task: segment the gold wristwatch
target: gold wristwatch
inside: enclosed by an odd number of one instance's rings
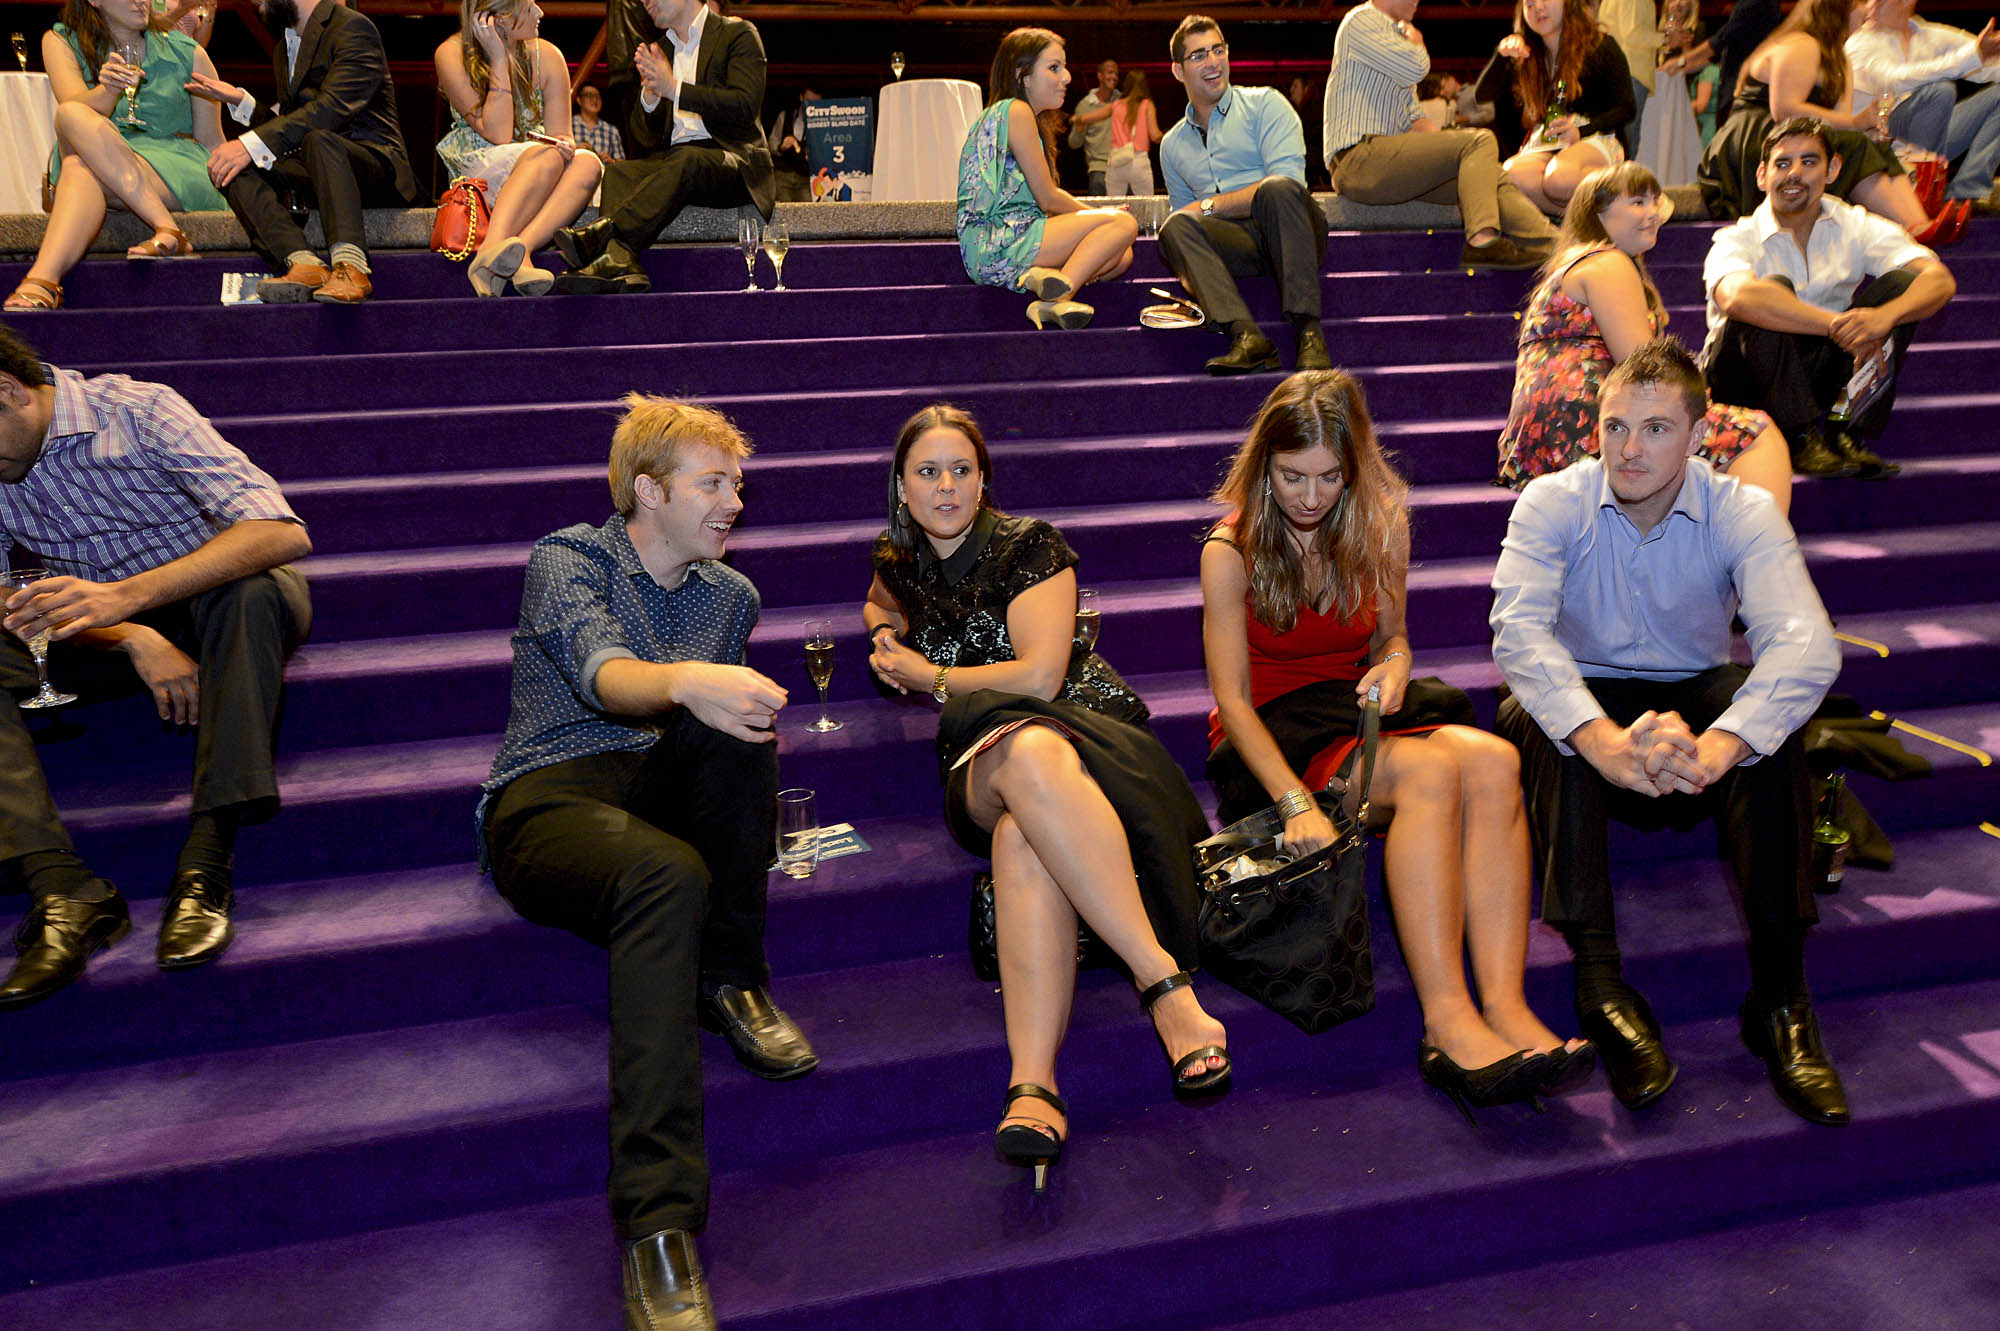
[[[950,701],[951,695],[947,682],[947,676],[952,666],[945,665],[937,668],[933,687],[931,692],[934,699],[941,704]]]

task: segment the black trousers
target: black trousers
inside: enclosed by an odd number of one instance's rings
[[[328,130],[316,129],[307,133],[298,154],[277,161],[268,171],[249,166],[224,191],[234,213],[271,271],[282,274],[292,253],[310,249],[303,228],[286,206],[281,194],[290,190],[319,208],[328,245],[347,243],[366,250],[363,209],[367,206],[394,207],[414,204],[398,189],[396,165],[389,152],[377,145],[350,140]]]
[[[192,809],[199,814],[234,807],[243,822],[261,821],[277,812],[279,796],[274,772],[273,742],[279,719],[284,661],[305,638],[312,618],[306,579],[290,566],[281,566],[137,616],[135,621],[153,628],[197,662],[200,721],[196,731]],[[17,699],[34,690],[37,675],[27,647],[11,634],[0,633],[0,796],[0,863],[37,851],[74,849],[53,803]],[[144,689],[125,655],[55,642],[48,656],[52,683],[88,702],[133,694]]]
[[[1234,279],[1245,276],[1276,276],[1285,315],[1321,318],[1321,274],[1327,241],[1327,225],[1320,207],[1302,185],[1283,177],[1262,182],[1253,198],[1251,218],[1241,220],[1212,217],[1200,220],[1178,213],[1161,228],[1158,242],[1167,266],[1189,287],[1211,324],[1226,326],[1252,318]]]
[[[736,207],[751,201],[733,157],[711,141],[692,141],[670,147],[658,155],[606,164],[602,213],[610,218],[615,235],[638,252],[650,246],[685,206],[720,208]]]
[[[1765,410],[1788,439],[1821,420],[1855,370],[1853,358],[1829,337],[1774,331],[1731,319],[1725,325],[1704,369],[1712,398],[1718,402]],[[1858,288],[1848,308],[1877,307],[1903,294],[1914,279],[1910,272],[1899,269],[1870,280]],[[1879,438],[1885,430],[1895,393],[1894,384],[1851,425],[1855,433],[1870,439]],[[1904,323],[1893,330],[1888,340],[1897,380],[1917,325]]]
[[[1501,700],[1496,729],[1521,751],[1530,830],[1543,887],[1542,919],[1558,929],[1615,930],[1608,855],[1607,818],[1649,830],[1715,819],[1719,853],[1732,863],[1754,945],[1760,936],[1782,936],[1818,919],[1809,877],[1810,799],[1802,742],[1795,732],[1776,753],[1737,768],[1700,795],[1645,796],[1611,785],[1581,755],[1565,755],[1511,694]],[[1699,735],[1729,706],[1747,674],[1741,666],[1724,665],[1681,680],[1589,679],[1586,683],[1611,720],[1624,727],[1647,710],[1676,712]]]
[[[570,931],[608,952],[611,1078],[609,1199],[622,1237],[633,1240],[666,1229],[699,1229],[706,1221],[709,1196],[696,1006],[701,981],[760,987],[770,979],[763,946],[767,871],[775,847],[776,744],[751,744],[711,730],[680,710],[666,717],[662,736],[646,753],[609,753],[567,761],[523,775],[499,792],[488,811],[486,829],[496,887],[525,919]]]

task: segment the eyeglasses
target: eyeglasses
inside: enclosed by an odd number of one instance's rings
[[[1226,60],[1228,51],[1227,43],[1218,43],[1213,46],[1186,52],[1182,63],[1189,66],[1199,66]]]

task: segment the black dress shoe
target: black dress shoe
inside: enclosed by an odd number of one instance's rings
[[[1899,473],[1902,469],[1899,464],[1888,462],[1870,449],[1845,428],[1835,427],[1824,432],[1824,439],[1831,450],[1853,466],[1855,478],[1865,480],[1886,479]]]
[[[1547,251],[1529,251],[1503,235],[1481,246],[1475,246],[1468,242],[1462,246],[1459,262],[1460,266],[1471,269],[1504,270],[1522,270],[1536,268],[1547,256]]]
[[[1796,474],[1827,478],[1853,477],[1860,471],[1859,465],[1829,443],[1827,438],[1818,425],[1807,425],[1789,442],[1793,469]]]
[[[90,955],[122,939],[131,927],[128,909],[123,898],[105,882],[109,895],[104,901],[84,902],[62,897],[49,897],[35,903],[16,930],[17,960],[0,987],[0,1009],[23,1007],[44,999],[82,975]]]
[[[1621,1103],[1634,1110],[1653,1104],[1670,1088],[1677,1074],[1677,1066],[1664,1050],[1658,1024],[1644,998],[1628,989],[1588,1006],[1580,1004],[1577,1009],[1581,1035],[1590,1041],[1604,1066],[1612,1090]]]
[[[1205,370],[1212,375],[1231,375],[1278,369],[1279,364],[1278,353],[1274,344],[1260,332],[1250,330],[1235,335],[1228,353],[1207,360]]]
[[[1765,1010],[1747,998],[1740,1013],[1742,1038],[1747,1048],[1765,1062],[1770,1079],[1781,1100],[1801,1117],[1820,1125],[1844,1125],[1850,1120],[1850,1113],[1844,1090],[1824,1046],[1817,1019],[1809,1003],[1798,1003]]]
[[[568,294],[639,294],[650,290],[650,281],[636,255],[623,241],[613,237],[602,255],[587,265],[566,271],[555,278],[556,289]]]
[[[625,1245],[622,1267],[624,1331],[716,1331],[717,1322],[691,1234],[685,1230],[665,1230]]]
[[[574,269],[584,268],[604,254],[614,236],[610,219],[602,217],[584,226],[558,228],[554,234],[554,241],[569,268]]]
[[[182,969],[209,962],[221,954],[233,940],[231,914],[233,891],[227,874],[204,870],[190,870],[176,874],[166,898],[156,953],[158,964],[164,969]]]
[[[775,1006],[766,989],[704,984],[697,1012],[702,1027],[725,1035],[740,1062],[758,1075],[776,1081],[802,1076],[817,1066],[819,1058],[795,1023]]]
[[[1321,328],[1317,325],[1310,325],[1298,331],[1295,369],[1299,371],[1318,370],[1328,370],[1332,368],[1329,352]]]

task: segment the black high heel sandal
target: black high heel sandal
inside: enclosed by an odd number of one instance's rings
[[[1540,1093],[1549,1096],[1565,1094],[1580,1088],[1595,1071],[1597,1063],[1595,1046],[1586,1039],[1574,1050],[1561,1046],[1542,1055],[1548,1062]]]
[[[1187,1054],[1172,1063],[1173,1089],[1178,1096],[1192,1096],[1225,1089],[1233,1069],[1226,1047],[1218,1045],[1208,1045]],[[1155,1003],[1172,991],[1192,984],[1191,975],[1184,970],[1168,976],[1138,994],[1142,1009],[1150,1016]],[[1186,1075],[1189,1071],[1215,1057],[1222,1059],[1221,1065],[1192,1076]]]
[[[1469,1123],[1475,1122],[1472,1107],[1486,1108],[1529,1100],[1540,1094],[1548,1074],[1549,1057],[1539,1052],[1519,1052],[1479,1069],[1463,1069],[1438,1047],[1420,1041],[1419,1074],[1426,1083],[1446,1094],[1464,1113]]]
[[[1030,1098],[1047,1103],[1063,1115],[1066,1129],[1068,1117],[1067,1103],[1057,1094],[1037,1084],[1023,1083],[1008,1087],[1003,1108],[1003,1120],[995,1135],[995,1151],[1006,1163],[1034,1167],[1034,1192],[1044,1192],[1048,1169],[1059,1161],[1065,1140],[1052,1126],[1027,1121],[1010,1123],[1006,1121],[1011,1106],[1017,1099]]]

